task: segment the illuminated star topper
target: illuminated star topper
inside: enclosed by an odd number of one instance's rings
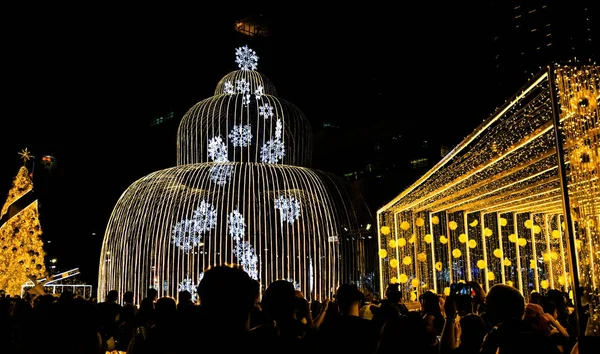
[[[24,164],[29,160],[33,158],[35,158],[34,157],[28,149],[27,147],[17,154],[19,154],[20,155],[24,162]]]
[[[257,62],[259,58],[254,50],[251,49],[246,45],[242,47],[236,48],[236,62],[241,70],[247,71],[250,70],[257,70]]]

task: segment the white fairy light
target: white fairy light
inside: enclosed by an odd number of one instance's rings
[[[231,179],[233,173],[234,167],[233,165],[225,164],[218,164],[211,167],[210,170],[210,179],[215,183],[220,186],[227,184]]]
[[[245,241],[239,241],[234,247],[233,253],[238,260],[239,264],[241,264],[244,270],[248,273],[250,277],[254,279],[258,279],[258,272],[257,268],[258,260],[256,253],[253,246],[249,243]]]
[[[234,147],[246,147],[250,145],[252,137],[251,128],[249,125],[234,125],[230,133],[229,137],[230,141]]]
[[[282,124],[281,119],[277,119],[276,124],[275,134],[275,138],[278,140],[280,140],[282,136]]]
[[[178,292],[187,291],[191,294],[191,299],[194,303],[195,302],[197,297],[197,286],[193,279],[189,278],[185,278],[179,283],[177,288]]]
[[[237,93],[242,94],[244,95],[249,93],[250,91],[250,83],[248,82],[243,78],[242,79],[236,80],[236,87]]]
[[[257,63],[259,58],[254,50],[250,49],[247,45],[236,49],[236,62],[241,70],[247,71],[248,70],[257,70]]]

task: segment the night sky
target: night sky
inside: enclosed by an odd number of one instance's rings
[[[258,69],[273,81],[281,97],[297,105],[315,127],[328,119],[361,129],[374,125],[404,134],[418,134],[430,139],[442,139],[455,146],[508,97],[496,97],[491,91],[493,84],[484,69],[489,58],[485,31],[477,29],[485,19],[474,17],[455,4],[433,9],[425,5],[415,5],[399,13],[392,4],[377,8],[347,8],[335,11],[321,8],[257,9],[236,7],[232,4],[227,8],[191,8],[181,12],[163,8],[109,9],[22,9],[3,13],[2,118],[0,122],[0,192],[2,204],[21,163],[18,152],[26,147],[39,158],[45,154],[54,154],[57,167],[49,173],[36,165],[34,181],[40,199],[41,219],[44,236],[52,240],[61,268],[80,267],[83,279],[95,286],[98,260],[105,225],[119,196],[133,181],[156,169],[150,168],[140,133],[152,118],[170,109],[184,110],[212,94],[219,79],[235,68],[235,48],[246,43],[233,31],[233,23],[253,12],[262,14],[270,23],[271,37],[256,48],[259,56]],[[175,160],[175,145],[163,154]]]

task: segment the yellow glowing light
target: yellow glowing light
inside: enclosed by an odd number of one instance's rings
[[[524,238],[518,238],[517,244],[520,246],[524,246],[527,245],[527,240]]]
[[[424,226],[424,219],[419,217],[415,221],[416,226],[420,227]]]
[[[530,263],[529,265],[531,269],[535,269],[536,267],[536,260],[532,259],[531,259],[529,263]]]
[[[547,289],[549,286],[549,282],[547,280],[543,280],[540,282],[540,286],[544,289]]]
[[[477,246],[477,242],[474,240],[472,239],[468,241],[468,247],[472,249],[476,248]]]
[[[478,220],[476,219],[472,221],[469,225],[472,227],[476,227],[478,224]]]
[[[502,258],[503,256],[503,254],[501,250],[497,248],[493,251],[493,255],[498,258]]]
[[[33,157],[27,147],[20,152],[18,153],[21,157],[23,159],[24,163],[29,160],[33,158]]]
[[[448,296],[450,295],[450,287],[445,287],[443,292],[444,292],[445,295]]]
[[[484,269],[486,268],[486,264],[485,260],[481,259],[479,260],[478,260],[476,264],[479,269]]]
[[[508,236],[508,240],[513,243],[517,243],[517,235],[513,234],[511,234]]]
[[[576,248],[579,252],[581,249],[582,245],[582,241],[577,239],[578,240],[575,240],[576,244]]]
[[[439,217],[437,216],[433,216],[431,219],[432,224],[436,225],[439,224]]]
[[[391,231],[390,227],[386,226],[382,226],[380,229],[381,234],[385,236],[389,235],[391,232]]]
[[[448,225],[448,226],[450,229],[451,230],[456,230],[458,226],[458,224],[454,221],[450,221]]]
[[[405,265],[409,265],[412,264],[412,258],[410,256],[406,256],[402,259],[402,263]]]
[[[416,241],[416,236],[414,234],[409,238],[408,242],[412,244]]]
[[[488,237],[493,235],[493,231],[491,229],[487,228],[485,228],[484,231],[484,236]]]
[[[553,250],[550,254],[552,260],[554,261],[558,260],[558,253],[554,251]]]
[[[561,237],[561,234],[559,230],[552,230],[551,234],[552,238],[557,239]]]
[[[410,224],[406,221],[404,221],[400,224],[400,228],[403,230],[408,230],[410,228]]]
[[[436,262],[435,267],[435,268],[437,271],[441,271],[443,267],[443,266],[442,262],[438,262],[440,261]]]
[[[543,261],[546,262],[550,262],[551,258],[551,256],[549,252],[543,252],[542,255]]]
[[[417,296],[416,293],[412,292],[411,291],[410,299],[411,301],[415,301],[417,300]]]
[[[460,234],[458,239],[459,239],[460,244],[461,243],[466,243],[468,241],[467,236],[466,234]]]
[[[513,287],[513,282],[511,280],[507,280],[505,284],[508,286]]]
[[[420,283],[419,279],[417,278],[413,278],[411,281],[412,288],[413,287],[418,287]]]
[[[383,249],[380,249],[378,255],[379,253],[379,257],[383,259],[384,258],[386,258],[388,254],[387,250]]]
[[[388,242],[389,247],[391,248],[395,248],[397,247],[397,243],[396,240],[392,239],[391,238]]]
[[[560,285],[564,285],[565,283],[565,279],[564,275],[560,275],[558,278],[558,282]]]
[[[495,279],[495,274],[493,272],[489,271],[487,274],[489,282],[490,281],[496,280]]]
[[[424,241],[429,244],[433,241],[433,236],[430,234],[426,234],[424,237]]]
[[[408,276],[407,275],[403,273],[404,274],[400,274],[399,278],[399,282],[402,284],[403,284],[407,283],[408,279]]]
[[[462,253],[460,249],[455,248],[452,252],[452,256],[455,258],[457,258],[461,257]]]
[[[407,242],[405,238],[398,238],[397,242],[397,246],[399,247],[403,247],[405,246]]]
[[[541,227],[538,225],[534,225],[533,229],[535,234],[539,234],[541,231]]]
[[[448,242],[448,238],[445,236],[443,235],[439,237],[439,240],[441,244],[447,244]]]
[[[531,229],[533,225],[532,220],[529,219],[524,222],[524,225],[527,229]]]
[[[417,255],[417,260],[423,262],[427,261],[427,257],[426,253],[422,252]]]
[[[394,277],[393,276],[390,280],[391,285],[392,284],[396,284],[400,282],[399,281],[398,278]]]
[[[500,225],[503,227],[507,225],[507,219],[506,219],[502,217],[498,220],[500,221]]]
[[[391,268],[397,268],[399,264],[399,261],[396,259],[391,259],[389,263]]]

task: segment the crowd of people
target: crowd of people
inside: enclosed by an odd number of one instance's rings
[[[126,352],[130,354],[223,353],[349,353],[372,354],[402,353],[445,354],[487,353],[596,353],[598,349],[598,328],[594,326],[595,315],[585,309],[575,313],[567,295],[557,290],[531,294],[528,302],[516,288],[500,284],[495,285],[486,293],[477,282],[468,282],[471,294],[452,293],[448,296],[426,292],[419,297],[419,308],[409,309],[403,301],[403,291],[398,284],[388,284],[383,300],[368,299],[355,284],[341,284],[333,297],[322,302],[308,299],[287,280],[279,280],[269,283],[261,293],[261,284],[237,266],[223,265],[209,268],[197,288],[198,301],[187,291],[179,292],[178,298],[160,297],[155,289],[150,288],[141,302],[135,305],[132,291],[120,294],[115,290],[109,291],[104,301],[99,303],[65,292],[58,297],[47,295],[32,297],[2,296],[0,300],[0,352],[20,354],[41,353],[76,353],[103,354],[107,352]]]

